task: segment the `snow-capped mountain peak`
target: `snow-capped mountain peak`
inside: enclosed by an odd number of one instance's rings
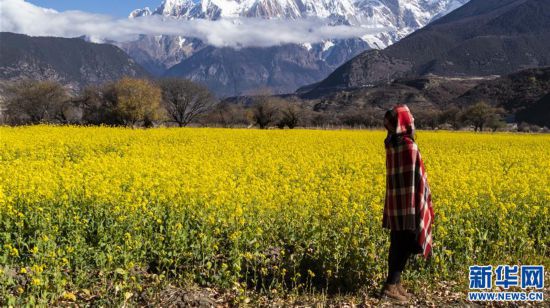
[[[142,9],[136,10],[130,14],[130,18],[153,15],[171,16],[181,19],[207,19],[214,20],[222,18],[251,17],[273,19],[273,18],[286,19],[294,19],[310,17],[327,18],[332,16],[347,17],[353,17],[357,14],[353,0],[164,0],[157,9],[152,12],[146,9]]]
[[[146,7],[142,9],[137,9],[131,12],[129,16],[129,18],[135,18],[139,17],[148,16],[152,15],[152,12],[149,7]]]
[[[168,16],[179,19],[200,19],[217,20],[223,18],[245,18],[249,17],[271,19],[289,19],[316,18],[327,19],[330,24],[339,24],[359,26],[367,24],[387,27],[396,30],[377,36],[369,36],[362,38],[376,48],[383,48],[425,25],[431,21],[444,15],[469,1],[470,0],[165,0],[153,12],[148,8],[135,10],[130,14],[130,18],[154,15]]]
[[[184,20],[204,19],[208,20],[256,18],[266,19],[295,20],[315,18],[326,25],[348,25],[358,27],[377,27],[387,29],[383,32],[350,39],[342,39],[324,40],[316,43],[304,41],[296,46],[276,46],[266,49],[264,57],[258,55],[247,59],[248,51],[232,51],[216,49],[197,38],[176,36],[144,36],[136,41],[119,45],[152,72],[159,75],[166,73],[168,69],[181,65],[178,71],[181,76],[209,84],[223,84],[223,94],[235,95],[250,89],[233,80],[231,76],[239,76],[243,71],[233,72],[225,71],[237,68],[244,69],[261,60],[266,58],[263,69],[255,66],[250,70],[262,72],[261,76],[252,78],[261,86],[268,86],[272,77],[278,76],[277,91],[288,91],[292,87],[317,81],[307,79],[318,73],[319,80],[327,73],[359,53],[368,49],[383,49],[427,24],[464,4],[470,0],[165,0],[154,10],[147,8],[136,10],[130,14],[130,18],[138,18],[153,15]],[[296,61],[295,67],[304,68],[303,73],[297,73],[284,65]],[[230,68],[223,61],[232,58]],[[255,55],[264,51],[254,49]],[[235,88],[227,88],[229,84],[234,84]],[[286,87],[281,84],[292,84]]]
[[[130,18],[157,15],[187,20],[200,19],[217,20],[223,18],[244,18],[285,19],[293,20],[307,18],[318,18],[326,20],[328,24],[335,25],[371,26],[373,25],[390,29],[386,32],[373,35],[366,35],[360,38],[374,48],[385,48],[419,28],[457,8],[470,0],[165,0],[153,11],[148,8],[135,10],[130,14]]]

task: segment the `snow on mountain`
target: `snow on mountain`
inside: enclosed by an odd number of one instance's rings
[[[387,28],[384,32],[366,35],[360,38],[343,40],[331,40],[318,43],[304,42],[300,45],[309,56],[302,55],[297,57],[312,57],[333,69],[368,48],[383,49],[436,19],[465,4],[468,0],[164,0],[155,10],[147,8],[132,11],[129,18],[137,18],[154,15],[185,20],[201,19],[216,20],[227,18],[255,18],[293,20],[309,18],[318,18],[331,25],[374,26]],[[117,44],[141,64],[154,74],[158,75],[181,62],[187,60],[208,46],[196,38],[172,37],[168,36],[156,37],[143,36],[137,41]],[[183,76],[201,80],[212,76]],[[199,56],[202,61],[208,61],[203,51]],[[273,49],[269,49],[272,54]]]
[[[131,12],[129,16],[129,18],[133,18],[140,17],[148,16],[152,15],[152,12],[149,7],[146,7],[142,9],[137,9]]]
[[[352,0],[259,0],[201,0],[197,1],[189,0],[166,0],[153,12],[143,9],[136,10],[130,14],[130,18],[152,15],[150,14],[176,17],[180,19],[207,19],[214,20],[222,18],[249,17],[295,19],[309,17],[327,18],[331,16],[347,16],[352,17],[356,15],[355,6]]]
[[[424,26],[433,20],[443,16],[469,1],[470,0],[356,0],[355,3],[358,11],[372,20],[378,25],[391,28],[392,30],[382,33],[374,35],[368,35],[361,38],[373,48],[382,49],[396,42],[407,35]]]
[[[130,18],[134,18],[152,15],[158,15],[180,19],[201,19],[216,20],[222,18],[238,18],[250,17],[272,19],[287,19],[314,18],[326,19],[329,24],[360,25],[374,25],[387,27],[388,31],[374,35],[367,35],[361,38],[373,48],[384,48],[397,41],[415,30],[424,26],[434,19],[442,16],[464,4],[470,0],[164,0],[156,10],[152,11],[148,8],[135,10],[130,14]]]

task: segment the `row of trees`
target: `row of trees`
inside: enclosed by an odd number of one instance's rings
[[[330,111],[317,111],[313,108],[304,107],[302,103],[294,101],[288,101],[266,96],[267,97],[254,97],[249,107],[225,103],[218,105],[213,113],[204,121],[206,125],[216,125],[226,127],[255,125],[261,128],[274,127],[282,128],[287,127],[291,129],[298,126],[307,127],[343,126],[354,128],[374,128],[383,127],[383,118],[385,110],[370,108],[357,109],[353,108],[338,112]],[[463,109],[456,107],[450,107],[442,110],[434,109],[425,110],[419,109],[413,111],[416,127],[420,129],[435,129],[442,128],[458,130],[471,127],[476,131],[481,131],[489,129],[493,131],[504,128],[507,123],[502,119],[505,113],[503,109],[493,107],[485,103],[481,102]]]
[[[358,128],[367,128],[381,127],[383,114],[370,114],[370,112],[355,110],[339,113],[335,113],[324,111],[316,111],[306,102],[294,99],[283,99],[276,97],[264,95],[258,95],[247,98],[247,103],[223,102],[215,106],[211,112],[203,119],[202,125],[212,125],[224,127],[255,126],[263,129],[275,127],[280,129],[287,128],[292,129],[298,127],[338,127],[342,126]],[[372,123],[366,124],[356,119],[360,117],[369,117],[373,119]]]
[[[169,122],[181,126],[185,126],[207,112],[216,103],[216,99],[205,87],[184,79],[164,79],[156,81],[141,79],[124,78],[118,81],[109,83],[104,85],[85,88],[82,92],[74,96],[70,96],[67,90],[60,84],[52,81],[35,81],[27,80],[16,83],[7,87],[5,91],[6,101],[6,113],[8,121],[13,124],[64,123],[93,124],[104,124],[134,126],[141,125],[149,127],[161,122]]]
[[[13,124],[33,124],[46,123],[108,125],[142,126],[149,127],[162,123],[177,125],[181,127],[191,124],[208,125],[227,127],[257,126],[262,129],[270,127],[285,127],[337,125],[341,122],[339,117],[310,111],[302,107],[302,102],[285,100],[272,96],[266,91],[261,91],[257,94],[248,98],[248,104],[234,103],[219,103],[207,88],[190,81],[182,79],[163,79],[155,81],[140,79],[124,78],[118,81],[98,86],[87,87],[75,95],[71,95],[61,84],[53,81],[39,81],[25,80],[12,84],[5,89],[7,122]]]
[[[193,123],[204,126],[239,127],[257,126],[262,129],[273,127],[281,128],[343,126],[355,128],[367,128],[382,127],[384,110],[372,108],[362,109],[350,107],[343,111],[316,110],[315,105],[296,99],[283,99],[264,92],[247,98],[243,101],[225,102],[218,102],[208,89],[191,81],[182,79],[163,79],[155,81],[140,79],[124,78],[118,81],[86,88],[76,95],[71,96],[63,86],[53,81],[22,81],[7,87],[5,91],[7,120],[13,124],[61,123],[86,124],[101,124],[151,127],[163,123],[182,127]],[[416,126],[421,129],[434,129],[438,128],[461,129],[467,127],[482,131],[488,128],[495,131],[507,125],[503,120],[504,110],[480,102],[463,109],[453,106],[443,109],[413,109]],[[522,124],[521,129],[530,129]]]
[[[457,130],[466,127],[472,127],[476,131],[482,131],[488,128],[493,131],[506,127],[506,122],[502,119],[506,111],[501,108],[493,107],[484,102],[479,102],[475,104],[463,109],[454,106],[441,110],[416,110],[414,113],[416,127],[424,129],[435,129],[439,127],[446,126],[449,128]]]

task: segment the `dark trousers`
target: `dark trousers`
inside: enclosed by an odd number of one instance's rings
[[[388,276],[386,282],[388,284],[395,284],[400,282],[401,275],[406,265],[408,258],[413,254],[417,252],[417,247],[415,235],[414,231],[394,231],[392,230],[390,234],[390,241],[391,239],[388,261]]]

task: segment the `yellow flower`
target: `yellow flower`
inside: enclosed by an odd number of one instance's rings
[[[76,295],[70,292],[65,291],[62,296],[63,298],[64,299],[70,301],[76,301]]]
[[[100,127],[40,126],[0,128],[0,212],[8,237],[1,253],[22,275],[26,272],[44,277],[64,277],[69,261],[94,258],[107,268],[97,268],[97,272],[108,273],[113,266],[139,273],[139,263],[148,252],[158,256],[159,268],[185,268],[190,276],[237,277],[243,270],[275,275],[274,286],[292,276],[297,286],[317,274],[335,279],[337,266],[350,266],[349,272],[360,277],[382,277],[384,269],[378,265],[387,255],[387,233],[381,227],[386,188],[384,131],[276,130],[177,129],[167,128],[146,130]],[[434,260],[425,271],[449,280],[475,259],[490,260],[492,264],[508,264],[511,259],[538,263],[548,244],[545,236],[550,208],[550,161],[548,157],[550,135],[476,134],[465,132],[419,132],[418,144],[425,162],[434,204]],[[297,272],[305,263],[304,255],[333,270],[308,271],[304,278]],[[64,289],[63,282],[52,279],[52,289]],[[170,279],[168,273],[158,273],[157,280]],[[35,276],[32,285],[46,284]],[[41,263],[28,267],[28,261]]]
[[[38,274],[42,273],[44,269],[44,265],[38,265],[36,264],[32,266],[31,269],[33,273]]]

